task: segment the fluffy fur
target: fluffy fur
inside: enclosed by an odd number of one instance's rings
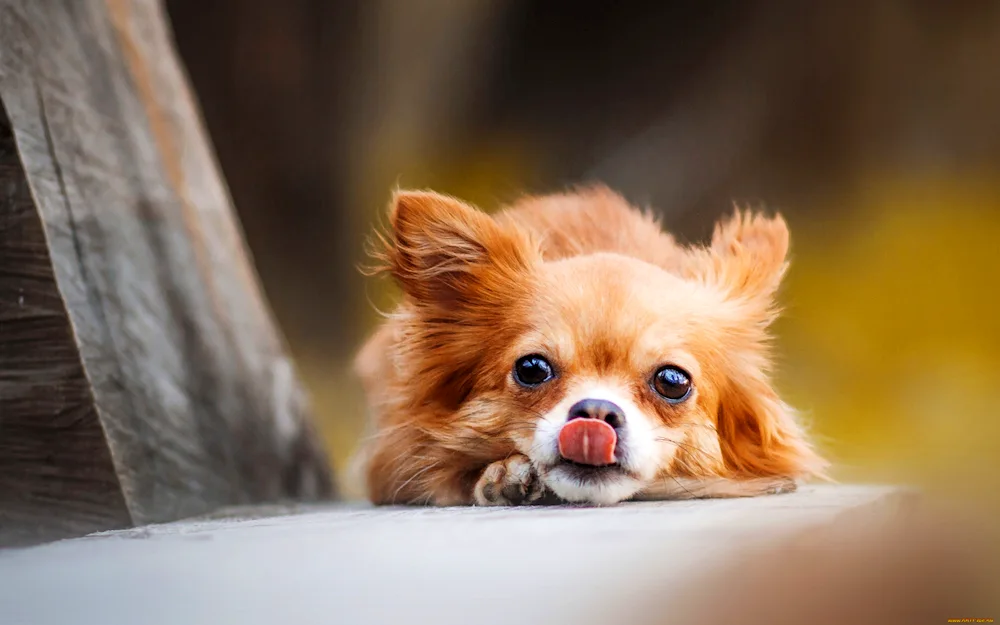
[[[431,192],[399,191],[390,202],[388,233],[378,236],[375,271],[391,274],[403,291],[403,301],[362,349],[356,363],[374,421],[374,433],[362,451],[368,497],[376,503],[495,504],[529,503],[548,491],[567,501],[608,504],[630,498],[747,496],[793,488],[796,480],[822,474],[826,463],[813,451],[792,411],[779,397],[769,380],[768,327],[777,313],[773,299],[787,265],[788,232],[783,219],[738,212],[719,223],[709,246],[682,247],[649,215],[637,210],[612,191],[599,187],[571,193],[527,198],[491,216],[456,199]],[[622,408],[628,420],[619,435],[619,462],[608,470],[588,472],[560,461],[556,440],[570,405],[583,398],[611,399]],[[688,400],[673,405],[656,394],[649,383],[656,370],[663,365],[679,366],[691,375],[694,390]],[[516,359],[527,354],[542,354],[554,365],[556,377],[535,389],[518,386],[511,372]]]

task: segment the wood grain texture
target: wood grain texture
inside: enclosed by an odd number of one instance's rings
[[[242,234],[186,81],[174,54],[166,21],[157,0],[46,1],[0,0],[0,97],[6,109],[36,214],[45,236],[51,268],[117,475],[131,521],[140,524],[202,514],[220,505],[291,499],[320,499],[334,495],[327,460],[314,435],[303,393],[261,291]],[[51,420],[51,412],[38,408],[36,419]]]
[[[130,526],[131,521],[74,340],[71,325],[54,277],[42,227],[19,162],[8,120],[0,107],[0,545],[26,544],[47,538],[59,538],[104,529]]]

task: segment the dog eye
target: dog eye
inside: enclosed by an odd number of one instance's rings
[[[685,371],[677,367],[671,366],[664,366],[655,373],[652,381],[652,385],[655,391],[664,398],[671,402],[676,403],[683,401],[690,395],[692,387],[690,377]]]
[[[554,377],[553,369],[550,363],[543,357],[537,354],[533,354],[519,358],[514,365],[513,375],[516,381],[523,386],[530,387],[538,386]]]

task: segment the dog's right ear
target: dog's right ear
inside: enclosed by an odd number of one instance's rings
[[[536,258],[535,247],[523,232],[502,228],[487,214],[455,198],[428,191],[401,191],[395,193],[389,208],[390,231],[382,239],[382,247],[374,255],[382,264],[378,269],[391,273],[406,294],[417,303],[446,309],[460,308],[473,302],[477,305],[489,305],[491,300],[507,296],[518,278],[524,275]]]

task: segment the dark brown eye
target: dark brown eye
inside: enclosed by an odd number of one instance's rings
[[[514,378],[521,385],[527,387],[535,387],[551,379],[554,375],[552,365],[543,357],[536,354],[526,356],[522,357],[516,361],[513,371]]]
[[[689,375],[683,370],[677,367],[671,366],[664,366],[655,373],[652,381],[652,385],[654,389],[658,394],[672,403],[678,403],[688,398],[691,392],[692,385]]]

